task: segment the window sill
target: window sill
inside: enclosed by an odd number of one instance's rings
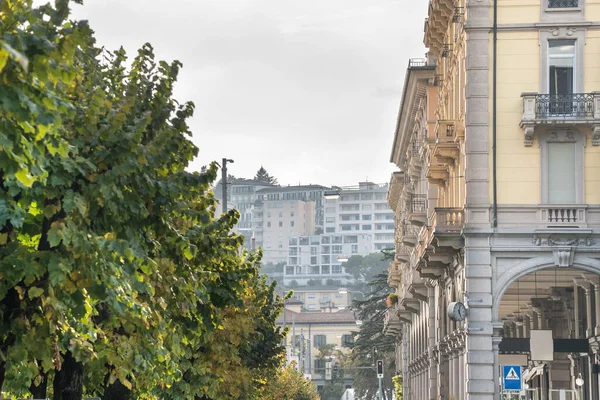
[[[546,7],[545,12],[555,13],[568,12],[573,12],[573,13],[582,11],[582,8],[580,7],[566,7],[564,8],[547,8]]]

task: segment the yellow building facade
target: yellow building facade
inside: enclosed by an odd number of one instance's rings
[[[424,28],[424,43],[428,50],[426,59],[409,61],[391,156],[399,171],[392,174],[388,200],[395,213],[395,261],[390,265],[388,282],[397,291],[399,302],[389,309],[385,322],[385,333],[397,337],[397,372],[403,376],[405,399],[600,399],[600,148],[600,0],[431,0]],[[519,389],[505,379],[503,366],[513,366],[519,375]]]

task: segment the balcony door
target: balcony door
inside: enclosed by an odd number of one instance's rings
[[[576,75],[575,66],[575,40],[550,40],[548,52],[549,80],[548,84],[549,92],[549,112],[550,116],[570,116],[577,111],[577,103],[573,97],[574,92]]]

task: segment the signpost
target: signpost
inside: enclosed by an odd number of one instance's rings
[[[503,365],[503,375],[502,379],[503,383],[503,389],[506,391],[520,391],[523,389],[522,380],[522,367],[517,365]]]

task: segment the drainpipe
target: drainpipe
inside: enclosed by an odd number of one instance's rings
[[[497,154],[497,149],[496,145],[497,137],[497,28],[498,30],[497,21],[497,15],[498,11],[497,0],[494,0],[493,11],[493,74],[492,95],[493,99],[492,108],[492,135],[493,133],[492,142],[492,150],[493,164],[492,168],[493,192],[493,228],[498,228],[497,201],[497,180],[496,176]]]

